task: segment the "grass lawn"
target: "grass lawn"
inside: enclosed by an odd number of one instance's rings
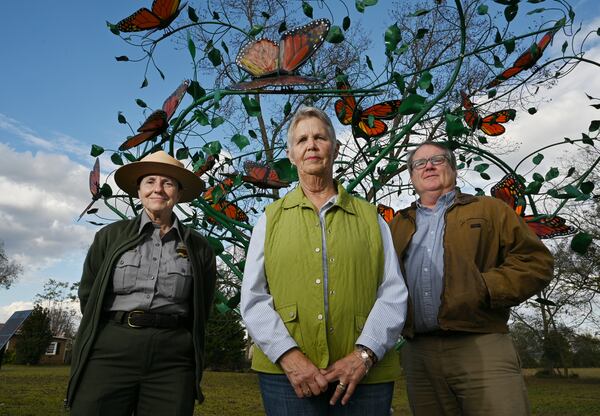
[[[0,416],[48,416],[68,414],[62,406],[68,375],[68,367],[5,365],[0,370]],[[533,415],[548,416],[576,416],[600,415],[600,369],[575,369],[571,371],[580,377],[565,380],[557,379],[544,379],[527,376],[526,381],[528,386]],[[263,414],[256,375],[249,373],[230,373],[206,372],[203,381],[203,390],[207,399],[202,406],[197,406],[195,415],[216,415],[220,416],[239,415],[259,415]],[[403,379],[396,384],[393,406],[395,415],[408,415],[409,413]]]

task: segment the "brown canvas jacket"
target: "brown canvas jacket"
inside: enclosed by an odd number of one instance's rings
[[[445,213],[444,251],[444,282],[438,321],[440,329],[481,333],[508,333],[507,323],[511,306],[518,305],[548,285],[553,275],[553,257],[543,243],[518,215],[506,204],[496,198],[463,194],[458,191],[454,202]],[[406,269],[404,265],[404,257],[416,228],[416,203],[402,210],[390,224],[395,249],[398,256],[403,274],[406,280]],[[414,335],[412,303],[409,292],[409,304],[407,321],[402,334],[410,339]]]

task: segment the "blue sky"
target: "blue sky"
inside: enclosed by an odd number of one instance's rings
[[[38,0],[31,2],[9,2],[3,5],[3,23],[0,28],[2,62],[0,69],[0,233],[6,252],[25,266],[24,275],[9,291],[0,288],[0,322],[4,322],[12,311],[29,307],[34,297],[48,278],[74,282],[78,280],[85,253],[97,228],[85,222],[76,222],[77,216],[90,200],[87,182],[93,159],[89,154],[91,143],[100,144],[108,148],[116,148],[128,133],[127,127],[117,123],[117,112],[122,111],[134,126],[144,118],[134,100],[139,97],[156,109],[183,79],[190,76],[189,54],[168,44],[159,47],[156,57],[168,77],[163,82],[154,70],[149,70],[150,87],[140,90],[143,74],[143,64],[115,62],[114,57],[120,55],[136,56],[136,51],[107,29],[105,21],[115,22],[143,6],[150,7],[152,1],[112,0],[89,2],[65,0],[51,2]],[[579,68],[549,93],[550,100],[535,118],[533,128],[531,119],[511,125],[511,139],[517,144],[536,147],[549,137],[578,136],[595,114],[587,108],[573,114],[572,108],[582,108],[589,104],[583,92],[600,97],[599,69],[587,66]],[[584,24],[597,29],[600,22],[600,1],[572,1],[574,9]],[[101,158],[102,181],[113,168],[106,154]],[[594,49],[590,54],[598,59],[600,54]]]

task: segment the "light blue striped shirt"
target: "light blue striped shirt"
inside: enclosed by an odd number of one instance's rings
[[[456,191],[453,190],[439,198],[432,210],[417,202],[416,219],[416,229],[404,258],[405,270],[414,313],[414,324],[415,332],[426,332],[439,329],[437,318],[441,302],[444,280],[444,248],[443,244],[445,224],[445,213],[454,201]]]
[[[263,213],[254,227],[247,255],[241,292],[240,310],[248,331],[254,341],[274,364],[288,350],[297,346],[295,340],[291,337],[279,315],[274,309],[273,300],[269,292],[264,269],[264,248],[267,218]],[[377,297],[362,331],[355,343],[363,345],[371,349],[379,359],[396,343],[404,325],[406,314],[407,290],[398,263],[388,225],[378,215],[378,223],[381,231],[384,254],[384,275],[377,292]],[[322,253],[324,276],[325,308],[327,312],[328,276],[325,224],[325,214],[335,203],[337,199],[336,194],[319,211],[321,225],[323,248]]]

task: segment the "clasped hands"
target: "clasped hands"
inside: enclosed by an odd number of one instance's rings
[[[313,364],[299,349],[293,348],[288,351],[279,359],[279,363],[284,371],[298,398],[315,396],[327,391],[329,384],[338,381],[335,391],[329,401],[330,405],[335,405],[341,396],[341,404],[344,405],[348,403],[358,384],[366,375],[367,370],[361,358],[353,352],[333,363],[325,369],[320,369]]]

